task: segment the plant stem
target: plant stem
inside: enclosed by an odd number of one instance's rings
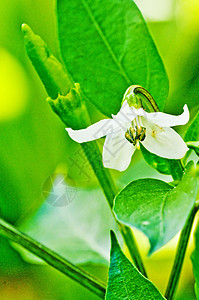
[[[119,227],[124,239],[126,244],[128,247],[129,252],[133,260],[133,261],[140,272],[146,277],[147,277],[147,274],[142,260],[140,255],[139,251],[134,235],[132,231],[129,227],[122,224],[118,222]]]
[[[136,94],[139,93],[145,97],[146,98],[142,98],[146,103],[148,107],[149,104],[149,109],[155,112],[159,112],[160,111],[157,104],[150,93],[144,88],[140,86],[136,86],[134,90],[135,95]],[[147,103],[146,101],[147,99]]]
[[[181,232],[180,237],[178,243],[176,254],[173,266],[169,280],[167,288],[165,294],[166,299],[170,300],[174,298],[173,297],[177,289],[177,287],[179,280],[186,251],[188,244],[193,223],[196,214],[198,210],[198,206],[194,206]]]
[[[96,142],[94,140],[93,142],[83,143],[80,144],[92,168],[99,182],[108,201],[110,207],[112,210],[113,202],[113,201],[117,192],[115,185],[111,176],[108,170],[104,168],[102,161],[102,155]]]
[[[98,279],[91,275],[86,272],[60,256],[53,251],[23,233],[19,231],[14,227],[8,223],[1,219],[0,220],[0,234],[5,237],[17,243],[36,255],[43,260],[53,267],[61,272],[88,289],[100,297],[104,299],[106,288],[105,284]]]
[[[106,168],[104,168],[102,161],[102,156],[99,150],[98,146],[96,142],[90,142],[88,143],[82,143],[81,145],[84,152],[88,160],[91,165],[108,201],[110,207],[112,210],[113,203],[116,193],[116,188],[111,176],[109,172]],[[146,277],[147,277],[147,275],[136,241],[132,231],[129,227],[126,226],[121,224],[117,221],[120,230],[133,261],[140,272]]]

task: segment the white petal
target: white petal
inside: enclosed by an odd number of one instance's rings
[[[110,119],[104,119],[90,126],[85,129],[78,130],[74,130],[70,128],[65,128],[69,135],[72,139],[79,143],[86,142],[98,139],[101,137],[105,136],[108,134],[112,133],[118,126],[116,122],[114,120]]]
[[[185,143],[178,133],[169,127],[163,128],[153,124],[148,125],[146,128],[146,137],[142,143],[147,150],[159,156],[170,159],[181,159],[186,153],[189,150]],[[146,127],[146,123],[145,121],[145,125]]]
[[[134,112],[133,108],[131,108],[128,104],[127,100],[125,100],[122,105],[121,109],[120,110],[117,114],[118,115],[112,115],[113,119],[119,124],[122,129],[123,127],[125,131],[127,126],[128,127],[129,127],[131,123],[134,119],[135,119],[136,115]],[[129,123],[129,126],[128,125]]]
[[[161,127],[171,127],[179,125],[183,125],[187,123],[189,120],[189,111],[187,105],[184,105],[183,110],[184,108],[184,112],[180,115],[179,116],[171,115],[165,113],[159,112],[150,113],[144,112],[145,113],[144,116],[147,120]]]
[[[108,135],[106,138],[103,148],[103,161],[104,167],[114,169],[121,171],[122,171],[126,170],[130,163],[132,155],[135,151],[135,147],[130,143],[126,140],[124,131],[121,130],[113,134]]]
[[[134,112],[136,116],[144,116],[145,118],[146,114],[146,113],[144,109],[142,108],[137,108],[139,109],[133,108],[133,112]]]

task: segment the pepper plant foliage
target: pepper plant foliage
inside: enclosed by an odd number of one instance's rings
[[[190,214],[197,205],[198,181],[198,170],[194,163],[188,160],[190,152],[194,150],[198,155],[198,147],[199,135],[198,131],[199,117],[198,113],[186,132],[185,137],[186,144],[175,131],[168,127],[188,122],[188,109],[180,117],[163,114],[157,110],[163,111],[168,92],[168,79],[161,59],[147,27],[145,20],[133,0],[57,0],[57,18],[59,42],[63,63],[53,56],[48,47],[40,37],[35,35],[27,25],[22,25],[27,52],[48,93],[48,102],[56,114],[60,117],[68,131],[79,135],[81,146],[97,177],[123,237],[132,259],[131,263],[122,251],[113,232],[111,233],[112,241],[110,268],[106,294],[106,299],[164,299],[153,283],[148,280],[146,271],[133,234],[131,230],[134,226],[148,236],[151,245],[150,254],[159,249],[182,229],[179,246],[177,250],[175,262],[179,267],[176,272],[172,272],[167,291],[172,290],[167,295],[170,300],[176,290],[189,237],[183,235],[188,225],[190,229],[192,224],[187,224]],[[148,164],[162,174],[171,175],[175,181],[168,183],[164,181],[150,178],[140,179],[131,182],[119,192],[116,188],[108,169],[113,165],[105,163],[106,158],[103,151],[103,159],[95,139],[103,137],[102,133],[96,135],[96,125],[91,126],[87,106],[91,101],[100,112],[113,120],[126,121],[125,109],[121,113],[122,99],[126,101],[127,108],[134,116],[127,128],[120,130],[129,148],[134,147],[141,149],[144,158]],[[162,154],[165,138],[171,135],[170,143],[175,136],[184,149],[180,157],[176,157],[175,149],[167,155]],[[82,258],[80,253],[67,249],[66,253],[70,254],[71,262],[96,262],[92,250],[87,249],[87,258]],[[103,295],[103,287],[91,278],[87,281],[82,280],[82,284],[98,295]],[[198,229],[196,239],[197,244],[193,257],[194,272],[196,277],[196,290],[198,296]],[[131,85],[135,86],[130,94],[123,98],[125,92]],[[83,139],[87,132],[94,134],[88,141]],[[117,152],[121,154],[120,160],[126,159],[125,152]],[[74,269],[84,277],[83,273],[71,266],[71,273]],[[97,262],[103,262],[105,258],[101,260],[97,252]],[[148,108],[144,107],[143,97],[148,104]],[[28,244],[21,244],[31,251]],[[161,143],[156,147],[161,150],[156,151],[155,143]],[[89,214],[89,202],[85,208]],[[148,121],[155,117],[157,122]],[[104,147],[107,153],[107,141]],[[54,265],[59,265],[59,258]],[[20,244],[20,238],[15,240]],[[107,140],[111,141],[108,133]],[[72,278],[76,280],[76,274]],[[101,292],[95,292],[99,288]],[[81,285],[81,280],[77,280]]]
[[[197,194],[197,179],[193,177],[190,173],[191,168],[193,164],[190,161],[180,182],[176,187],[173,187],[169,184],[163,181],[155,179],[139,179],[130,183],[116,196],[113,209],[118,219],[130,226],[138,228],[148,236],[151,246],[150,253],[160,248],[166,243],[182,228],[185,223],[190,211],[194,205]],[[183,207],[182,204],[182,198],[183,200]]]
[[[149,90],[162,110],[168,94],[168,79],[161,60],[143,17],[136,5],[132,0],[101,0],[77,0],[73,1],[59,0],[57,4],[58,28],[59,37],[62,56],[68,71],[75,82],[79,82],[83,91],[90,101],[91,101],[107,116],[117,113],[121,105],[121,100],[126,89],[132,84],[138,84]]]
[[[137,300],[142,299],[156,299],[158,300],[165,299],[151,282],[147,279],[141,274],[139,272],[133,265],[126,257],[121,250],[116,238],[115,234],[111,231],[111,243],[112,241],[110,264],[109,275],[109,279],[107,291],[106,296],[106,300],[129,299],[133,299]]]

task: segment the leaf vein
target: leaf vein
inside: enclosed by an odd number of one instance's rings
[[[121,266],[119,262],[121,261],[121,259],[120,255],[116,254],[117,258],[116,263],[117,261],[118,269],[120,270],[121,276],[123,283],[124,288],[125,286],[126,294],[129,300],[132,298],[129,298],[130,294],[128,290],[128,287],[125,281],[125,275],[124,277],[123,272]],[[122,252],[121,254],[123,254]]]
[[[101,38],[103,42],[107,48],[114,62],[115,62],[119,69],[121,74],[129,85],[131,84],[131,80],[128,77],[124,69],[121,64],[117,59],[115,54],[111,47],[111,46],[108,41],[101,28],[94,16],[89,6],[86,2],[85,0],[81,0],[82,3],[87,12],[89,17],[96,29],[96,30]]]

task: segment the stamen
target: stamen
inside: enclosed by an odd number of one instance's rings
[[[146,135],[146,128],[143,128],[141,133],[139,137],[140,141],[143,141],[145,139]]]
[[[152,136],[155,137],[157,133],[157,130],[153,129],[155,130],[152,130]]]
[[[130,127],[129,132],[130,130],[130,135],[133,140],[136,138],[136,130],[134,128]]]
[[[140,149],[140,141],[143,141],[145,139],[146,135],[146,128],[134,124],[135,125],[134,128],[130,127],[125,134],[125,138],[131,143],[135,146],[136,146],[137,149]]]
[[[139,135],[141,134],[143,130],[142,127],[136,127],[137,136],[141,136]]]
[[[139,121],[137,116],[133,121],[135,127],[140,127]]]
[[[141,127],[145,127],[143,125],[141,116],[138,116],[139,123]]]
[[[125,134],[125,138],[131,143],[133,143],[133,142],[129,133],[130,132],[126,132]]]

